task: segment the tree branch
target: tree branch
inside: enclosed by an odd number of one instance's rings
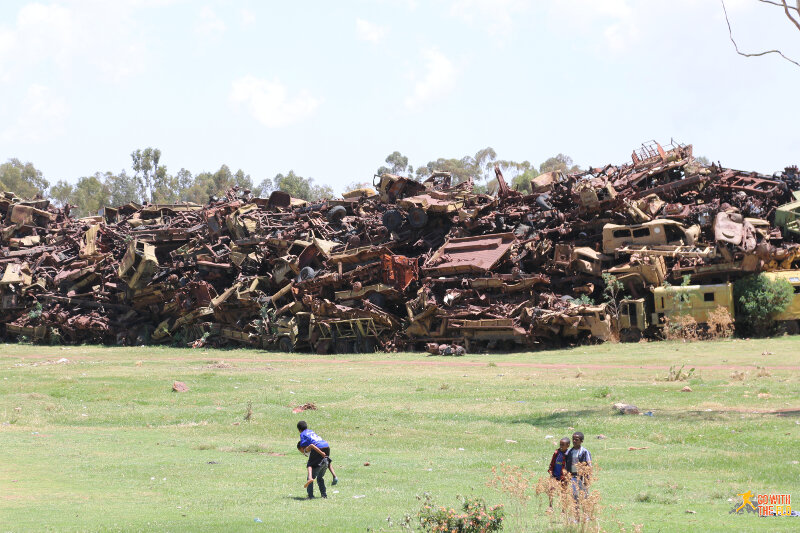
[[[788,6],[784,0],[782,0],[779,2],[771,0],[757,0],[760,2],[769,4],[777,6],[786,8],[800,12],[800,9],[797,8],[792,6]]]
[[[742,56],[747,57],[755,57],[762,56],[773,53],[780,55],[784,59],[799,67],[800,67],[800,63],[786,56],[780,50],[769,50],[757,53],[747,53],[740,51],[737,44],[732,35],[731,27],[724,0],[719,0],[721,1],[725,17],[729,32],[730,39],[734,46],[737,53]],[[785,2],[785,0],[782,0],[787,15],[798,27],[800,30],[800,25],[793,19],[789,13],[788,7]],[[762,1],[766,0],[759,0]]]
[[[797,28],[800,32],[800,22],[794,18],[790,12],[790,7],[787,4],[786,0],[782,0],[784,11],[786,15]],[[798,7],[791,8],[800,13],[800,0],[797,0]]]

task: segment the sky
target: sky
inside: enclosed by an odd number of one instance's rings
[[[15,158],[33,163],[51,184],[62,178],[70,183],[99,171],[131,170],[130,152],[150,146],[159,148],[168,171],[215,171],[223,164],[249,173],[255,183],[290,170],[342,191],[348,183],[368,181],[390,152],[401,151],[415,167],[441,157],[457,159],[491,145],[500,159],[539,163],[562,152],[584,167],[629,162],[632,150],[651,140],[694,144],[694,152],[733,168],[769,173],[800,162],[800,68],[774,55],[745,59],[734,52],[719,0],[356,0],[287,2],[244,0],[72,0],[33,2],[5,0],[0,5],[0,160]],[[778,8],[753,0],[726,0],[732,30],[741,50],[753,52],[777,48],[800,63],[800,34]]]

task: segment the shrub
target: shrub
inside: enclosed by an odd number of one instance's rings
[[[682,314],[671,318],[669,317],[664,317],[663,322],[663,332],[666,340],[681,340],[685,342],[689,342],[697,340],[699,336],[698,324],[694,318],[688,314]]]
[[[545,512],[550,518],[551,526],[560,530],[577,532],[600,531],[598,522],[601,498],[599,492],[589,488],[596,479],[597,468],[590,465],[578,464],[578,477],[580,484],[573,479],[561,481],[549,476],[544,476],[539,479],[536,488],[536,497],[547,496],[551,505],[555,504],[556,509],[560,508],[560,512],[554,512],[549,507]]]
[[[712,312],[708,313],[708,326],[707,335],[709,339],[731,338],[734,332],[734,321],[726,307],[719,306]]]
[[[735,282],[734,287],[734,298],[738,320],[746,333],[760,336],[768,334],[774,327],[774,316],[784,311],[789,305],[793,298],[793,286],[785,280],[780,279],[772,280],[762,273],[744,278]]]
[[[449,508],[433,505],[430,496],[426,494],[426,499],[418,514],[421,530],[433,533],[448,533],[452,531],[460,533],[486,533],[503,530],[503,505],[487,507],[484,501],[478,498],[465,500],[459,513],[453,508]]]

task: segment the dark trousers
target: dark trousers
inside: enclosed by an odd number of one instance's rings
[[[319,490],[322,497],[327,497],[326,490],[326,486],[324,480],[324,475],[328,469],[328,459],[324,458],[318,466],[312,467],[312,478],[316,479],[319,486]],[[307,490],[308,497],[313,497],[313,483],[308,485]]]

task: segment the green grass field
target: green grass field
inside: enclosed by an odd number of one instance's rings
[[[457,506],[457,496],[482,496],[489,504],[506,503],[510,514],[505,531],[540,530],[551,527],[543,501],[534,498],[522,509],[505,494],[486,486],[492,467],[506,461],[543,475],[558,439],[581,430],[601,472],[593,489],[603,497],[599,525],[608,532],[642,523],[644,531],[787,531],[800,529],[800,518],[764,518],[728,514],[738,493],[791,493],[800,508],[800,336],[763,340],[590,346],[561,351],[448,358],[411,354],[320,356],[241,350],[222,351],[158,348],[46,347],[0,344],[0,531],[400,531],[403,514],[416,515],[425,491],[442,505]],[[304,500],[305,458],[295,450],[299,418],[330,442],[340,485],[328,488],[330,499]],[[665,381],[669,366],[676,364],[697,368],[689,381]],[[653,416],[622,416],[610,409],[614,402],[632,403]],[[319,409],[294,415],[292,407],[312,401]],[[187,383],[189,392],[171,393],[173,379]],[[744,372],[743,380],[730,377],[733,370]],[[244,420],[250,402],[253,416]]]

